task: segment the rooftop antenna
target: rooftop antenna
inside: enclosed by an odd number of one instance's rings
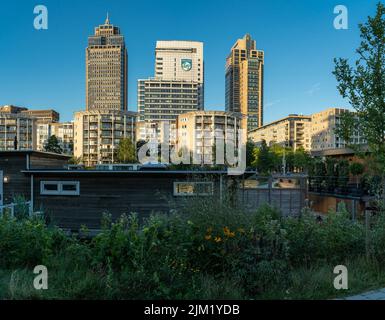
[[[107,17],[105,23],[106,24],[110,24],[109,13],[108,11],[107,13]]]

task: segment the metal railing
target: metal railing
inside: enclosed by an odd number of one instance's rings
[[[311,192],[327,194],[343,195],[347,195],[357,197],[361,197],[367,194],[367,190],[363,189],[363,184],[359,180],[341,176],[308,176],[308,191]]]
[[[0,206],[0,217],[3,215],[4,211],[8,209],[11,217],[15,217],[16,208],[19,206],[28,206],[28,215],[32,217],[33,211],[32,205],[31,201],[25,201],[27,202],[19,203],[13,203],[5,205]]]

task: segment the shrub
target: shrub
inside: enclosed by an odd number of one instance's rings
[[[47,228],[42,220],[35,218],[19,220],[3,215],[0,219],[0,266],[4,268],[12,268],[29,267],[41,264],[47,263],[53,254],[55,249],[64,238],[62,232],[55,228]]]
[[[12,272],[10,292],[2,296],[10,298],[91,299],[190,299],[205,298],[232,299],[276,296],[285,297],[296,297],[305,290],[298,288],[299,273],[320,270],[317,280],[308,279],[308,284],[313,296],[317,285],[321,280],[324,292],[331,293],[324,287],[329,278],[320,266],[342,264],[346,261],[354,260],[365,253],[365,235],[362,223],[352,221],[345,207],[339,206],[337,212],[330,212],[320,223],[311,212],[305,212],[298,218],[283,218],[277,210],[266,205],[253,212],[239,206],[230,199],[219,199],[214,197],[198,198],[185,199],[182,206],[175,207],[173,213],[168,215],[153,214],[140,223],[136,214],[124,215],[114,222],[108,214],[103,215],[101,232],[91,240],[68,237],[58,229],[47,227],[41,218],[11,218],[6,215],[0,218],[0,268],[16,270]],[[380,264],[385,261],[385,218],[382,214],[376,220],[370,233],[371,255]],[[39,264],[47,265],[50,273],[50,289],[38,294],[32,292],[29,283],[33,267]],[[286,294],[285,290],[294,286],[295,290]]]
[[[352,221],[349,216],[348,212],[344,206],[340,206],[338,212],[330,211],[322,222],[318,222],[313,214],[307,212],[298,219],[290,219],[286,221],[288,233],[290,260],[293,264],[298,266],[304,264],[308,266],[320,261],[341,263],[349,257],[356,257],[365,253],[365,238],[364,229],[361,223]]]

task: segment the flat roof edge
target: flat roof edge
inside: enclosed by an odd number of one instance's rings
[[[35,150],[0,150],[0,156],[3,154],[36,154],[53,156],[57,157],[66,158],[70,159],[72,157],[71,155],[59,154],[54,153],[50,152],[39,151]]]
[[[158,173],[165,174],[169,173],[173,174],[184,173],[203,174],[207,173],[212,174],[226,174],[229,172],[221,170],[215,171],[216,170],[204,171],[199,171],[193,170],[189,171],[179,170],[120,170],[122,171],[116,170],[73,170],[59,169],[55,170],[49,169],[32,169],[28,170],[23,170],[20,172],[27,173],[70,173],[74,174],[75,173],[92,174],[96,173],[113,174],[137,174]],[[244,173],[254,173],[256,172],[250,171]]]

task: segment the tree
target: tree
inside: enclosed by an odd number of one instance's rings
[[[303,172],[308,172],[312,161],[311,155],[301,147],[294,152],[293,157],[293,165],[298,171]]]
[[[51,135],[45,144],[44,146],[44,150],[47,152],[57,153],[58,154],[62,154],[63,152],[63,151],[56,136],[55,135]]]
[[[349,163],[347,160],[343,159],[337,162],[337,166],[338,182],[338,187],[343,188],[343,190],[346,189],[348,183],[349,177]]]
[[[337,167],[337,161],[333,158],[329,157],[325,160],[324,164],[326,173],[325,181],[328,191],[333,192],[337,184],[337,176],[338,172]]]
[[[254,159],[255,161],[254,154],[255,145],[254,143],[251,139],[248,139],[246,143],[246,166],[248,167],[252,166]]]
[[[356,116],[353,112],[348,111],[343,113],[340,116],[340,122],[339,126],[335,128],[335,132],[339,137],[343,139],[347,147],[350,147],[354,149],[357,149],[355,145],[349,143],[353,135],[354,131],[358,128],[359,124],[357,120],[358,120]]]
[[[356,181],[357,189],[359,184],[357,178],[364,173],[364,168],[363,164],[362,164],[358,162],[353,162],[355,163],[350,164],[349,169],[350,173],[356,178]]]
[[[76,165],[81,164],[83,162],[82,157],[80,157],[72,156],[70,160],[68,162],[69,164]]]
[[[269,148],[270,157],[271,165],[273,170],[276,171],[280,172],[282,168],[282,163],[283,155],[285,151],[285,149],[282,145],[278,144],[272,144]]]
[[[255,159],[253,164],[254,164],[260,174],[266,174],[270,173],[272,169],[274,164],[273,163],[270,151],[268,146],[267,145],[265,140],[262,140],[262,141],[261,145],[259,149],[257,147],[254,151],[254,155]]]
[[[325,180],[326,169],[325,164],[322,160],[321,158],[314,158],[309,167],[309,173],[310,179],[312,186],[315,190],[316,191],[320,191],[322,188],[324,184]]]
[[[120,140],[116,155],[116,158],[118,162],[123,163],[135,163],[136,161],[136,149],[131,139],[129,138],[124,138]]]
[[[385,59],[385,8],[383,4],[379,3],[374,17],[368,17],[368,21],[364,24],[359,24],[361,41],[359,48],[355,51],[358,55],[358,60],[351,67],[347,59],[340,58],[335,60],[335,69],[333,72],[338,82],[338,89],[343,98],[347,98],[356,112],[357,121],[346,120],[342,117],[342,126],[347,134],[351,134],[352,130],[351,126],[354,124],[356,130],[359,129],[362,133],[367,142],[370,149],[381,164],[382,170],[385,170]]]
[[[362,174],[364,172],[364,168],[363,164],[356,162],[355,162],[351,164],[349,168],[350,173],[354,176],[358,176]]]

